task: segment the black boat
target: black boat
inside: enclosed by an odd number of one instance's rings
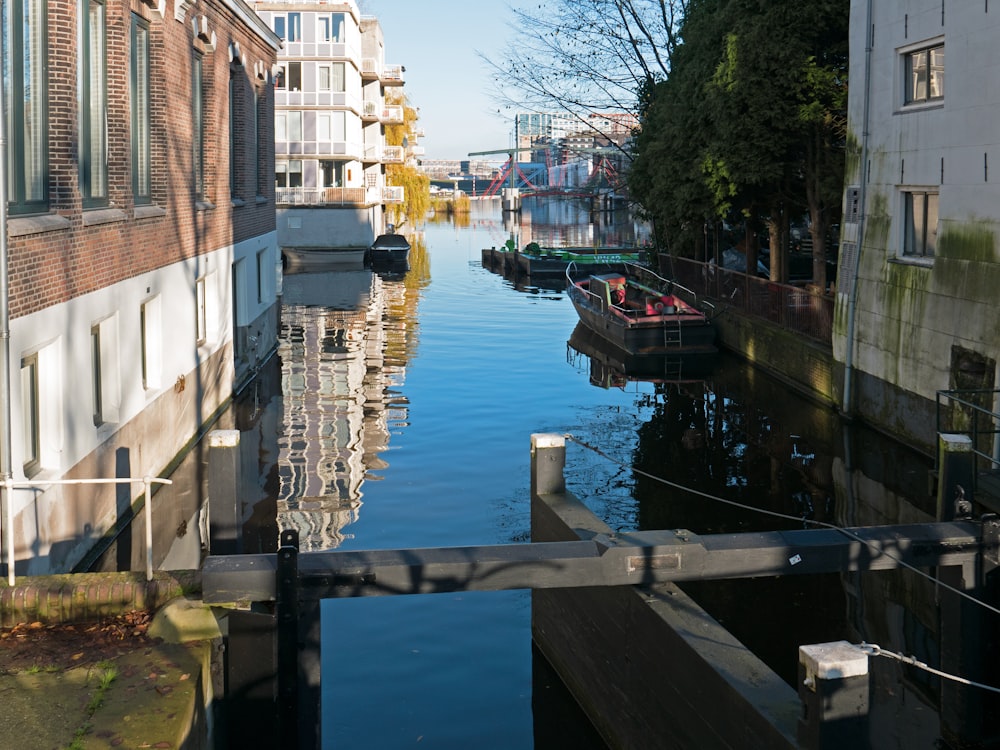
[[[378,235],[369,250],[369,261],[373,265],[401,264],[407,260],[411,245],[405,236],[394,232]]]

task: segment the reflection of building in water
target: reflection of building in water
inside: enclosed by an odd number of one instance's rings
[[[393,332],[393,317],[385,313],[395,302],[382,279],[367,270],[289,275],[285,279],[279,352],[282,370],[284,423],[279,443],[278,527],[299,530],[301,550],[336,548],[346,537],[342,529],[357,520],[361,504],[361,487],[370,470],[385,467],[377,455],[387,447],[392,425],[406,424],[406,406],[397,389],[404,381],[406,358],[396,355],[396,338],[407,335],[405,326]]]

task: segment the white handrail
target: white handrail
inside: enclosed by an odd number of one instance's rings
[[[3,527],[3,535],[7,550],[8,584],[14,587],[15,581],[14,567],[15,563],[13,532],[13,490],[38,488],[55,485],[114,484],[129,484],[142,483],[144,487],[145,513],[146,573],[147,582],[152,580],[152,530],[151,487],[153,483],[172,485],[172,480],[147,476],[141,478],[87,479],[63,480],[45,480],[33,482],[14,482],[9,476],[4,482],[6,517]]]

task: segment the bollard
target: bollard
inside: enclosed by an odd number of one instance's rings
[[[277,554],[276,606],[277,640],[277,719],[280,750],[299,750],[299,677],[298,662],[299,640],[299,607],[298,570],[299,536],[297,530],[283,530],[280,535],[280,547]]]
[[[547,433],[537,433],[531,435],[531,468],[530,486],[532,497],[542,494],[565,494],[565,479],[564,475],[565,461],[565,439],[562,435]]]
[[[806,750],[840,750],[844,748],[859,750],[870,747],[868,732],[869,694],[869,657],[865,651],[845,641],[802,646],[799,649],[798,692],[803,705],[798,727],[798,739],[800,746]]]
[[[975,468],[975,456],[971,439],[968,435],[939,433],[938,438],[938,461],[939,473],[937,495],[937,518],[941,521],[947,521],[970,518],[972,513],[972,491]]]
[[[242,540],[238,492],[238,483],[241,476],[241,467],[239,447],[240,435],[239,430],[216,430],[209,433],[208,492],[209,530],[208,550],[213,555],[229,555],[242,553]]]

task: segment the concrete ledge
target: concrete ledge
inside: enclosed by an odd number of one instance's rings
[[[18,578],[15,587],[0,582],[0,627],[8,628],[23,623],[40,622],[47,625],[71,622],[90,622],[136,610],[156,610],[171,600],[187,594],[201,593],[201,577],[198,571],[158,572],[151,581],[146,581],[144,572],[74,574]]]
[[[674,584],[537,590],[532,593],[532,632],[534,640],[611,748],[689,747],[740,750],[747,748],[786,750],[797,748],[796,731],[802,704],[795,691]],[[572,495],[539,495],[532,498],[532,541],[566,541],[612,531]]]

